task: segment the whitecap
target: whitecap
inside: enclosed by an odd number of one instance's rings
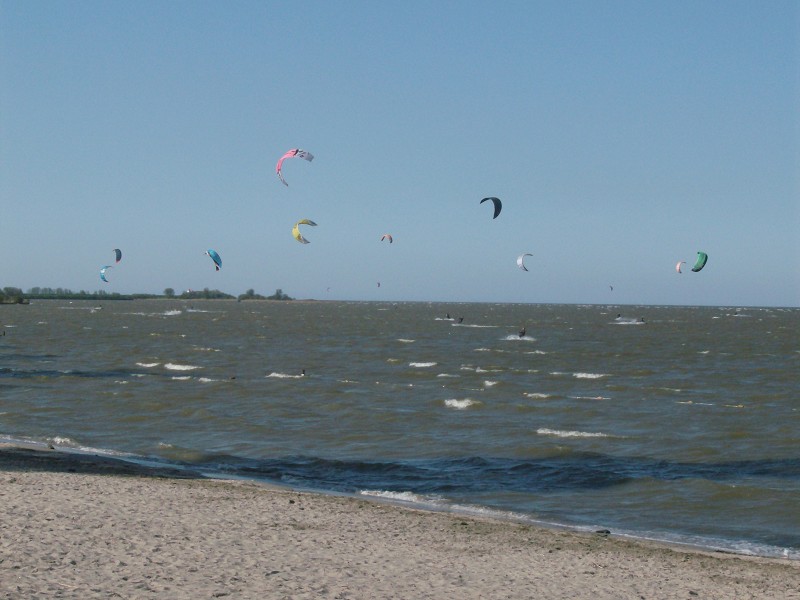
[[[496,385],[497,385],[498,382],[496,381],[485,380],[484,382],[484,386],[487,387],[492,387]]]
[[[573,437],[582,437],[586,438],[603,437],[609,437],[607,434],[599,433],[576,431],[555,430],[546,428],[540,428],[535,432],[540,435],[545,435],[568,438]]]
[[[411,339],[399,338],[398,337],[397,341],[403,343],[414,343],[416,340]]]
[[[172,380],[183,381],[192,379],[191,376],[187,376],[175,376],[171,377]]]
[[[137,362],[136,365],[145,368],[151,368],[159,365],[161,363],[156,362],[152,363],[143,363]]]
[[[444,405],[449,408],[452,408],[460,410],[464,410],[472,406],[479,404],[479,402],[468,398],[464,399],[448,399],[444,401]]]
[[[608,376],[607,374],[590,373],[580,372],[571,374],[576,378],[583,379],[597,379]]]
[[[295,375],[291,374],[277,372],[273,372],[266,376],[268,378],[300,378],[304,377],[304,374]]]
[[[164,316],[174,316],[182,314],[182,310],[169,310],[162,313],[160,313]]]
[[[457,375],[445,373],[436,374],[438,378],[455,378],[459,376]]]
[[[524,393],[524,396],[535,399],[544,399],[552,397],[552,395],[551,394],[541,393],[531,392],[533,393]]]
[[[426,368],[434,366],[438,364],[439,363],[433,362],[411,362],[408,366],[419,368]]]
[[[195,370],[203,367],[188,365],[184,365],[172,363],[167,363],[163,366],[167,369],[172,370],[184,371]]]
[[[76,446],[79,444],[75,441],[67,437],[56,436],[50,439],[53,444],[69,446]]]

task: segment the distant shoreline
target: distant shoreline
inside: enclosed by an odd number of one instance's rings
[[[152,300],[169,301],[215,301],[256,302],[261,301],[283,303],[336,303],[343,302],[389,304],[471,305],[514,305],[539,306],[633,307],[646,309],[651,308],[745,310],[800,310],[800,306],[720,305],[700,305],[696,304],[678,305],[659,304],[568,302],[534,302],[471,300],[403,300],[391,299],[299,298],[277,299],[266,297],[245,297],[239,298],[232,296],[217,298],[170,296],[149,294],[110,295],[92,296],[56,296],[26,295],[25,300],[114,301]],[[0,305],[10,305],[19,304],[18,302],[0,302]]]

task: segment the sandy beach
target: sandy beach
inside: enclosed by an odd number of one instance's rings
[[[0,450],[0,584],[3,598],[378,598],[800,598],[800,564],[794,561],[748,557],[619,539],[612,535],[546,529],[502,521],[411,509],[354,498],[305,493],[248,482],[209,480],[188,472],[142,467],[114,459],[3,445]]]

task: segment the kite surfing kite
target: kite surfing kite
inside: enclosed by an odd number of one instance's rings
[[[305,244],[311,243],[302,236],[299,230],[299,226],[302,225],[317,226],[316,223],[308,219],[302,219],[295,224],[292,230],[292,234],[295,239],[299,242]]]
[[[221,269],[222,262],[221,258],[217,252],[213,249],[209,249],[204,253],[211,258],[215,265],[215,270],[218,271]]]
[[[282,176],[282,165],[285,159],[295,157],[304,159],[310,162],[313,160],[314,156],[310,153],[304,150],[297,148],[287,151],[278,161],[276,167],[276,172],[280,180],[284,185],[288,186],[288,184]]]
[[[498,197],[485,197],[480,202],[481,204],[486,201],[492,201],[494,205],[494,210],[493,219],[496,219],[500,213],[502,209],[502,204]]]
[[[686,261],[678,261],[675,268],[677,273],[681,274],[682,273],[681,266],[682,264],[686,264]]]
[[[121,261],[122,255],[121,250],[119,249],[114,249],[115,257],[115,262],[118,263]]]
[[[524,271],[528,271],[524,264],[524,257],[527,256],[534,256],[530,253],[524,253],[520,255],[519,255],[517,259],[517,264],[520,269]]]
[[[100,271],[100,276],[101,280],[107,283],[109,282],[107,278],[106,277],[106,270],[114,267],[110,265],[105,265],[107,266],[102,267]]]
[[[704,268],[708,259],[708,255],[706,253],[698,251],[697,255],[697,259],[694,265],[691,270],[694,272],[698,272]]]
[[[387,238],[390,244],[393,243],[393,239],[391,235],[389,234],[384,234],[381,238],[380,242],[381,241],[383,241]]]

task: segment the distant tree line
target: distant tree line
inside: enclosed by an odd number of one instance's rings
[[[36,287],[30,288],[25,294],[20,288],[10,287],[0,288],[0,304],[12,304],[16,303],[25,304],[31,299],[58,299],[81,300],[122,300],[172,298],[189,300],[196,299],[236,299],[240,301],[245,300],[293,300],[279,288],[272,296],[263,296],[250,289],[237,297],[215,289],[204,288],[202,291],[188,290],[177,296],[173,288],[165,288],[163,295],[153,294],[121,294],[114,292],[109,293],[103,290],[89,292],[82,290],[78,292],[65,288]]]
[[[24,304],[28,302],[21,289],[13,287],[4,287],[0,292],[0,303],[5,304]]]

